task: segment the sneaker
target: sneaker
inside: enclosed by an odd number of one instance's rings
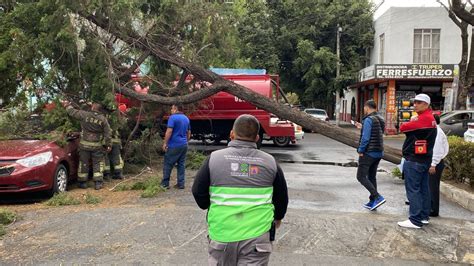
[[[409,219],[401,222],[398,222],[398,224],[400,227],[409,228],[415,229],[419,229],[422,227],[413,224]]]
[[[103,186],[103,182],[101,181],[96,181],[95,184],[95,190],[100,190]]]
[[[427,220],[423,220],[420,222],[424,225],[428,225],[429,223],[429,221]]]
[[[370,209],[373,203],[373,200],[371,200],[362,206],[365,207],[363,208]]]
[[[370,209],[371,211],[375,210],[380,206],[386,202],[385,198],[383,196],[379,195],[374,201]]]
[[[184,184],[183,186],[179,186],[177,183],[175,186],[174,184],[174,188],[179,189],[185,189],[185,188]]]
[[[434,212],[430,212],[429,216],[432,217],[438,217],[439,215],[439,214]]]
[[[171,188],[168,186],[160,185],[160,187],[163,191],[168,190]]]
[[[79,188],[83,189],[87,189],[87,183],[85,182],[79,182]]]

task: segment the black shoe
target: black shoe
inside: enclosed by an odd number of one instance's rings
[[[101,181],[96,181],[95,184],[95,190],[100,190],[103,186],[103,182]]]
[[[164,191],[168,190],[171,188],[168,186],[160,185],[160,188]]]
[[[115,175],[111,178],[116,179],[120,179],[118,180],[124,179],[124,178],[121,173],[116,173],[118,174],[113,174]]]
[[[185,189],[185,186],[184,185],[180,186],[177,184],[173,186],[175,187],[173,188],[180,189]]]
[[[104,173],[103,180],[106,181],[110,181],[111,179],[110,175],[105,175]]]
[[[87,183],[85,182],[79,182],[79,188],[83,189],[87,189]]]
[[[439,215],[439,213],[434,212],[430,212],[429,216],[432,217],[438,217]]]

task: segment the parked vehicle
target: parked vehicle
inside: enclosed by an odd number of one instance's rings
[[[325,110],[323,109],[311,108],[307,108],[302,111],[304,112],[311,115],[313,117],[323,121],[329,121],[329,118]],[[310,132],[312,131],[304,127],[304,131],[306,132]]]
[[[447,135],[452,135],[456,136],[463,137],[468,128],[468,123],[474,122],[474,110],[457,110],[459,111],[454,111],[443,113],[440,117],[440,126]]]
[[[276,146],[285,146],[296,142],[295,132],[295,128],[292,122],[285,120],[280,121],[276,124],[271,122],[272,115],[266,111],[259,109],[255,106],[226,92],[220,92],[199,102],[196,109],[187,115],[191,122],[192,139],[200,140],[206,143],[213,142],[217,143],[223,140],[227,140],[235,119],[242,114],[250,114],[256,117],[261,126],[260,133],[260,145],[262,140],[272,140]],[[278,101],[281,95],[281,89],[279,86],[279,76],[266,74],[266,70],[256,69],[210,69],[225,78],[245,87],[265,97]],[[134,106],[134,102],[120,95],[116,97],[119,104],[125,104],[128,108]]]
[[[304,132],[301,126],[294,123],[292,123],[294,127],[295,133],[295,137],[296,141],[300,141],[304,139]],[[272,116],[270,121],[272,124],[279,123],[287,123],[291,121],[285,120],[281,120],[277,117],[276,116]]]
[[[474,123],[468,123],[468,129],[464,134],[464,140],[468,142],[474,142]]]
[[[10,193],[29,192],[46,191],[51,196],[55,193],[66,191],[68,182],[77,179],[78,159],[78,146],[79,140],[77,136],[70,137],[64,147],[61,147],[53,141],[49,140],[22,139],[18,140],[8,140],[0,141],[0,193]]]
[[[329,118],[325,110],[321,109],[311,108],[307,108],[303,111],[318,119],[325,121],[329,121]]]

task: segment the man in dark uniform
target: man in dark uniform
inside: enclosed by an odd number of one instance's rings
[[[62,102],[65,107],[68,115],[79,120],[82,128],[79,150],[80,161],[78,173],[79,188],[87,188],[87,180],[90,166],[88,162],[92,163],[93,180],[95,181],[95,189],[98,190],[102,188],[103,182],[104,156],[104,151],[110,152],[111,148],[111,130],[106,118],[100,113],[101,105],[96,103],[93,103],[90,111],[79,110],[72,107],[68,101]]]
[[[111,147],[111,151],[105,155],[105,161],[104,178],[112,177],[114,179],[123,179],[122,172],[124,164],[121,155],[121,147],[122,149],[121,139],[119,131],[119,124],[120,124],[118,115],[112,114],[105,115],[107,119],[111,128],[111,141],[112,145]]]

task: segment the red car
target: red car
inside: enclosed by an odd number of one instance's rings
[[[58,192],[62,192],[66,191],[68,182],[77,178],[78,160],[78,147],[79,139],[77,137],[68,139],[67,144],[63,147],[61,147],[53,141],[47,140],[10,140],[0,141],[0,194],[6,193],[46,191],[51,195]]]

